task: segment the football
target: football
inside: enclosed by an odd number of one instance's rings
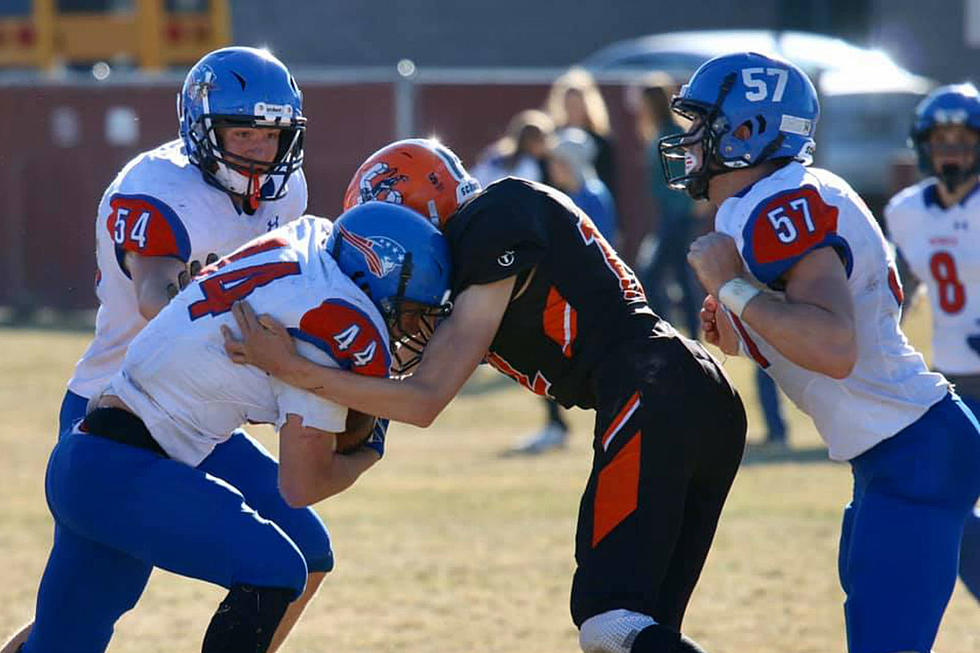
[[[345,427],[345,431],[336,435],[337,444],[335,451],[339,453],[348,453],[356,449],[364,443],[371,436],[375,421],[374,417],[349,409]]]

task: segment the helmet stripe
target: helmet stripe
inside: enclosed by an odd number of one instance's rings
[[[340,225],[339,229],[344,239],[351,243],[351,245],[363,254],[367,262],[370,271],[376,276],[381,277],[383,270],[382,262],[373,248],[371,241],[351,232]]]

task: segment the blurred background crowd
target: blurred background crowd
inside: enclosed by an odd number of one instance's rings
[[[668,109],[671,96],[698,65],[715,54],[750,49],[780,55],[803,67],[816,81],[824,111],[817,135],[817,164],[844,176],[877,212],[892,193],[915,179],[914,159],[905,142],[914,105],[935,84],[968,80],[980,61],[980,0],[938,0],[930,5],[926,30],[922,3],[909,0],[757,0],[747,3],[707,0],[684,4],[630,0],[580,0],[574,7],[558,1],[475,3],[423,0],[371,4],[318,0],[271,3],[254,0],[1,0],[0,17],[0,110],[18,119],[0,124],[0,181],[8,191],[0,202],[0,270],[7,281],[0,290],[0,319],[8,321],[68,320],[96,305],[89,280],[94,267],[92,221],[98,198],[114,171],[135,153],[176,134],[172,97],[186,68],[206,51],[230,43],[270,47],[295,72],[305,92],[310,128],[306,150],[312,214],[335,215],[350,172],[367,154],[395,137],[438,136],[459,153],[484,186],[509,174],[549,184],[568,194],[637,271],[654,309],[695,338],[703,293],[685,262],[688,244],[712,225],[708,209],[665,187],[656,141],[682,128]],[[535,453],[563,445],[569,431],[558,406],[548,402],[544,427],[516,443],[515,452]],[[784,447],[787,435],[776,388],[760,371],[757,382],[769,446]]]

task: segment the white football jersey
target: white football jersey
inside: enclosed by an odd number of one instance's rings
[[[68,386],[71,391],[83,397],[91,397],[99,392],[118,369],[130,341],[148,323],[139,312],[136,292],[123,261],[126,252],[131,251],[141,255],[173,257],[185,262],[197,259],[203,263],[208,254],[226,255],[250,239],[295,219],[305,212],[307,201],[307,185],[301,170],[288,179],[288,193],[278,201],[262,201],[254,215],[239,214],[228,194],[205,182],[199,169],[188,160],[181,143],[178,139],[137,156],[124,167],[103,195],[96,220],[97,294],[100,302],[94,339],[78,363]]]
[[[111,379],[106,392],[120,397],[141,419],[162,448],[174,459],[196,466],[237,428],[246,423],[270,423],[280,427],[290,412],[302,417],[304,425],[332,432],[342,432],[348,409],[281,382],[254,367],[234,364],[224,351],[220,325],[239,331],[230,310],[233,302],[246,298],[257,313],[274,315],[295,336],[299,353],[322,365],[338,366],[360,374],[385,377],[390,367],[389,338],[383,318],[369,299],[339,268],[325,248],[331,222],[320,218],[304,217],[256,239],[206,270],[177,296],[133,339],[119,372]]]
[[[890,251],[880,229],[863,202],[845,181],[825,170],[807,168],[794,161],[721,204],[715,219],[716,229],[733,237],[750,274],[761,284],[779,292],[784,274],[809,252],[821,247],[834,247],[844,263],[855,309],[858,358],[852,374],[842,381],[803,368],[787,360],[752,329],[729,313],[742,341],[743,350],[760,364],[789,396],[812,419],[835,460],[850,460],[914,422],[947,393],[949,385],[943,376],[929,371],[921,355],[910,346],[899,326],[902,292]]]
[[[932,311],[933,331],[933,367],[949,374],[980,375],[980,191],[980,185],[955,206],[944,209],[939,202],[935,179],[930,179],[902,191],[891,200],[884,211],[891,238],[913,272],[927,287]]]

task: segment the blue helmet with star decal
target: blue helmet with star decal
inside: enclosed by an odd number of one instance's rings
[[[279,199],[287,193],[287,179],[301,167],[303,162],[303,140],[306,124],[302,111],[302,93],[285,65],[267,50],[247,47],[226,47],[207,54],[191,68],[178,95],[177,108],[180,135],[189,160],[199,168],[207,182],[231,194],[251,200],[252,209],[257,201]],[[256,161],[227,152],[218,130],[221,126],[279,129],[278,149],[273,162]]]
[[[777,159],[792,159],[807,165],[811,163],[815,145],[813,137],[819,114],[819,103],[814,85],[802,70],[788,61],[752,52],[744,52],[718,56],[704,63],[671,101],[671,110],[692,122],[690,131],[665,137],[659,143],[666,181],[673,190],[686,190],[693,198],[706,199],[710,177]]]
[[[415,212],[405,207],[385,202],[366,202],[345,212],[335,222],[326,247],[344,273],[352,279],[369,297],[379,310],[394,334],[411,338],[414,334],[398,334],[403,314],[410,312],[425,318],[436,318],[447,315],[452,307],[448,299],[450,284],[450,254],[447,240],[435,226]],[[427,321],[425,325],[428,332],[420,342],[415,342],[419,354],[435,324]]]

